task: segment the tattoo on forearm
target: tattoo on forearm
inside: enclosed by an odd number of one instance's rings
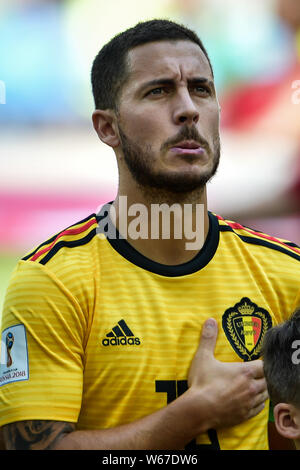
[[[3,435],[5,444],[7,450],[49,450],[54,449],[58,441],[66,434],[75,430],[75,425],[71,423],[50,421],[44,421],[35,420],[31,421],[22,421],[9,424],[3,427]]]

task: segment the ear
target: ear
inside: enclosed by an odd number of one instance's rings
[[[101,141],[113,148],[117,147],[120,143],[117,125],[116,124],[116,119],[115,112],[109,109],[107,110],[95,110],[92,115],[93,126]]]
[[[300,412],[293,405],[285,403],[278,403],[274,408],[274,413],[275,423],[278,433],[287,438],[287,439],[298,440],[300,437],[300,423],[299,416]]]

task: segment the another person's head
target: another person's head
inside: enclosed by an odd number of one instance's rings
[[[216,171],[218,166],[220,153],[219,130],[219,106],[214,86],[213,70],[207,53],[201,41],[193,31],[179,24],[166,20],[152,20],[141,23],[117,35],[102,48],[94,60],[91,77],[96,110],[93,114],[93,121],[96,132],[102,141],[113,148],[117,156],[121,180],[124,173],[141,187],[161,189],[176,193],[190,192],[203,187]],[[175,152],[176,145],[185,145],[200,148],[199,152]]]
[[[264,366],[264,371],[268,387],[269,396],[274,408],[274,414],[275,424],[278,432],[283,436],[294,441],[297,449],[300,449],[300,308],[295,311],[290,319],[283,323],[268,330],[264,338],[262,351]]]

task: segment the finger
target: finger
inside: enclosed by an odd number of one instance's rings
[[[255,379],[255,385],[257,394],[259,394],[263,392],[267,391],[267,384],[265,378],[261,378],[259,379]]]
[[[269,391],[265,390],[264,391],[258,394],[257,395],[253,400],[253,408],[255,408],[266,402],[266,401],[269,397],[268,392]]]
[[[196,353],[198,356],[204,353],[210,353],[212,356],[214,353],[218,331],[218,326],[216,320],[212,318],[208,318],[205,322],[202,329],[200,342],[197,353]]]
[[[262,403],[261,403],[255,407],[252,408],[249,412],[247,419],[249,419],[255,416],[260,413],[260,412],[264,410],[265,406],[265,402],[264,402]]]
[[[253,361],[244,363],[244,366],[249,368],[251,371],[252,377],[258,379],[264,377],[263,362],[263,361],[258,359]]]

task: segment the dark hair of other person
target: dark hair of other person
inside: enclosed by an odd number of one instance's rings
[[[91,75],[92,88],[96,109],[107,109],[118,110],[118,101],[122,88],[126,82],[130,75],[128,60],[128,52],[133,48],[150,42],[163,41],[189,40],[199,45],[206,57],[208,61],[213,74],[212,66],[206,50],[196,33],[184,26],[168,20],[160,20],[156,19],[139,23],[135,26],[117,35],[108,42],[98,53],[93,63]]]
[[[278,403],[288,403],[300,408],[300,308],[298,308],[291,317],[285,322],[268,330],[264,338],[262,349],[263,360],[264,364],[264,371],[268,386],[268,390],[271,402],[274,406]]]

